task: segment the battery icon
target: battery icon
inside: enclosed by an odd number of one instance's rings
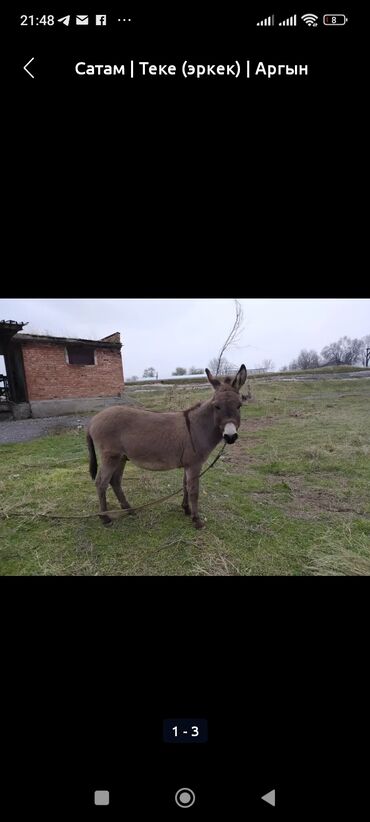
[[[328,25],[333,26],[338,25],[343,25],[348,22],[348,18],[343,14],[339,14],[333,15],[326,14],[325,16],[324,14],[323,21],[324,25]]]

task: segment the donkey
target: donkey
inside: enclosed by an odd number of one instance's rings
[[[184,467],[183,496],[182,506],[186,515],[191,515],[196,528],[201,529],[203,525],[198,513],[199,478],[203,463],[223,438],[229,445],[237,441],[240,424],[240,410],[242,403],[239,393],[247,378],[247,370],[243,363],[234,379],[227,377],[223,380],[216,378],[206,369],[208,379],[214,390],[212,398],[181,412],[157,412],[125,406],[112,406],[98,413],[89,424],[87,431],[87,442],[90,459],[90,475],[96,483],[103,525],[111,525],[112,521],[106,513],[107,509],[106,492],[110,484],[122,508],[134,514],[121,486],[125,463],[129,461],[146,470],[163,471]],[[95,447],[99,449],[101,461],[99,472]]]

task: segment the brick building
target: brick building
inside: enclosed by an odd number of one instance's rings
[[[0,352],[4,355],[6,374],[2,399],[8,403],[9,409],[16,418],[31,416],[35,417],[48,416],[66,413],[98,410],[106,405],[119,401],[124,388],[124,378],[121,352],[122,346],[119,332],[99,340],[76,339],[21,333],[24,323],[3,322],[0,325]]]

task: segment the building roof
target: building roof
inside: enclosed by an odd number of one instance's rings
[[[0,354],[4,354],[4,350],[11,339],[20,331],[24,328],[27,323],[19,322],[12,320],[0,320]]]
[[[56,337],[48,335],[27,334],[19,333],[12,341],[20,344],[30,342],[37,342],[43,344],[66,345],[77,344],[81,346],[92,346],[95,348],[107,348],[120,350],[122,346],[119,333],[110,336],[101,340],[82,339],[78,338]],[[115,338],[113,342],[111,336]]]
[[[12,320],[0,320],[0,333],[9,333],[14,334],[23,329],[27,323],[19,322]]]

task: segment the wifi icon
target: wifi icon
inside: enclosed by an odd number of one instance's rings
[[[318,16],[314,14],[305,14],[301,16],[301,19],[309,26],[317,26],[317,24]]]

